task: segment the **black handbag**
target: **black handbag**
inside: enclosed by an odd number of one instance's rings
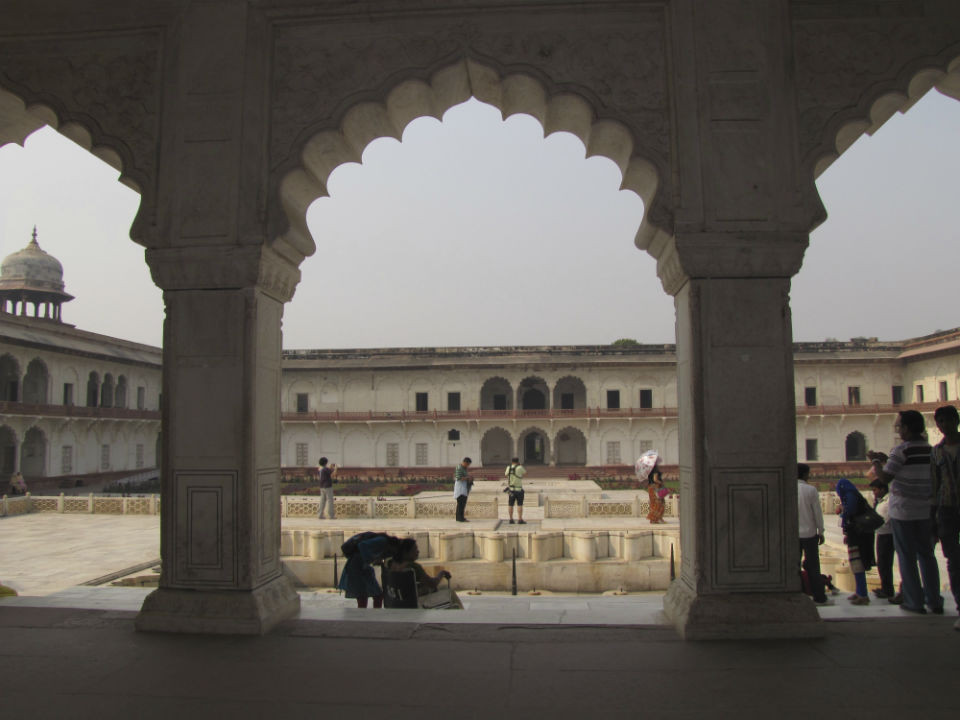
[[[856,532],[862,534],[868,534],[873,533],[883,525],[885,521],[873,508],[867,507],[864,511],[852,518],[852,524]]]

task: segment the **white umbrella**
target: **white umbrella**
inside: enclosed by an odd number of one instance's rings
[[[654,450],[649,450],[642,454],[635,464],[635,469],[638,479],[642,482],[646,482],[652,469],[655,467],[659,459],[658,451]]]

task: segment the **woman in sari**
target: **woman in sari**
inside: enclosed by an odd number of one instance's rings
[[[664,487],[662,475],[658,465],[650,471],[649,478],[649,483],[647,488],[650,508],[647,517],[651,524],[662,524],[666,522],[663,519],[665,511]]]

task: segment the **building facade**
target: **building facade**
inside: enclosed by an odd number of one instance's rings
[[[406,468],[451,466],[467,455],[481,466],[504,465],[515,455],[528,465],[595,466],[631,464],[645,450],[658,449],[666,464],[678,464],[678,414],[675,348],[671,345],[599,346],[284,351],[282,421],[283,466],[313,466],[321,454],[346,467]],[[888,449],[896,443],[892,426],[898,410],[913,408],[930,415],[940,403],[957,402],[960,391],[960,330],[956,329],[891,343],[861,337],[847,342],[795,343],[794,352],[797,458],[812,464],[865,460],[867,449]],[[751,418],[731,418],[731,422],[753,423]],[[931,439],[938,432],[930,421]]]

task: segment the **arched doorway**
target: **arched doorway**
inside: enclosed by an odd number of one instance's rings
[[[584,433],[576,427],[565,427],[557,433],[555,441],[556,455],[556,465],[587,465],[587,442]]]
[[[0,400],[16,402],[20,399],[20,373],[19,364],[15,358],[8,354],[0,355]]]
[[[538,428],[530,428],[522,432],[519,438],[519,451],[518,455],[523,465],[541,465],[550,464],[551,460],[550,442],[546,433]]]
[[[20,472],[26,477],[46,477],[46,456],[47,442],[44,432],[36,427],[31,427],[26,433],[21,448]]]
[[[549,391],[547,384],[542,378],[536,377],[528,377],[521,381],[517,391],[518,399],[518,407],[524,411],[540,411],[549,409],[548,403]]]
[[[0,480],[7,480],[12,474],[16,472],[17,466],[16,460],[17,448],[16,434],[8,425],[0,426]]]
[[[23,383],[23,402],[26,404],[37,404],[42,405],[48,403],[49,374],[45,363],[37,357],[29,363]]]
[[[508,431],[498,426],[485,432],[481,440],[481,463],[484,467],[508,464],[513,456],[513,439]]]
[[[499,377],[494,377],[486,380],[481,387],[480,398],[480,409],[486,411],[492,410],[499,411],[503,411],[512,410],[514,406],[513,399],[513,392],[511,384],[505,378]]]
[[[580,378],[573,376],[566,376],[557,381],[553,394],[553,408],[561,412],[582,409],[587,406],[585,385]]]
[[[857,430],[847,435],[845,442],[845,459],[848,461],[857,461],[866,460],[867,445],[865,435]]]

